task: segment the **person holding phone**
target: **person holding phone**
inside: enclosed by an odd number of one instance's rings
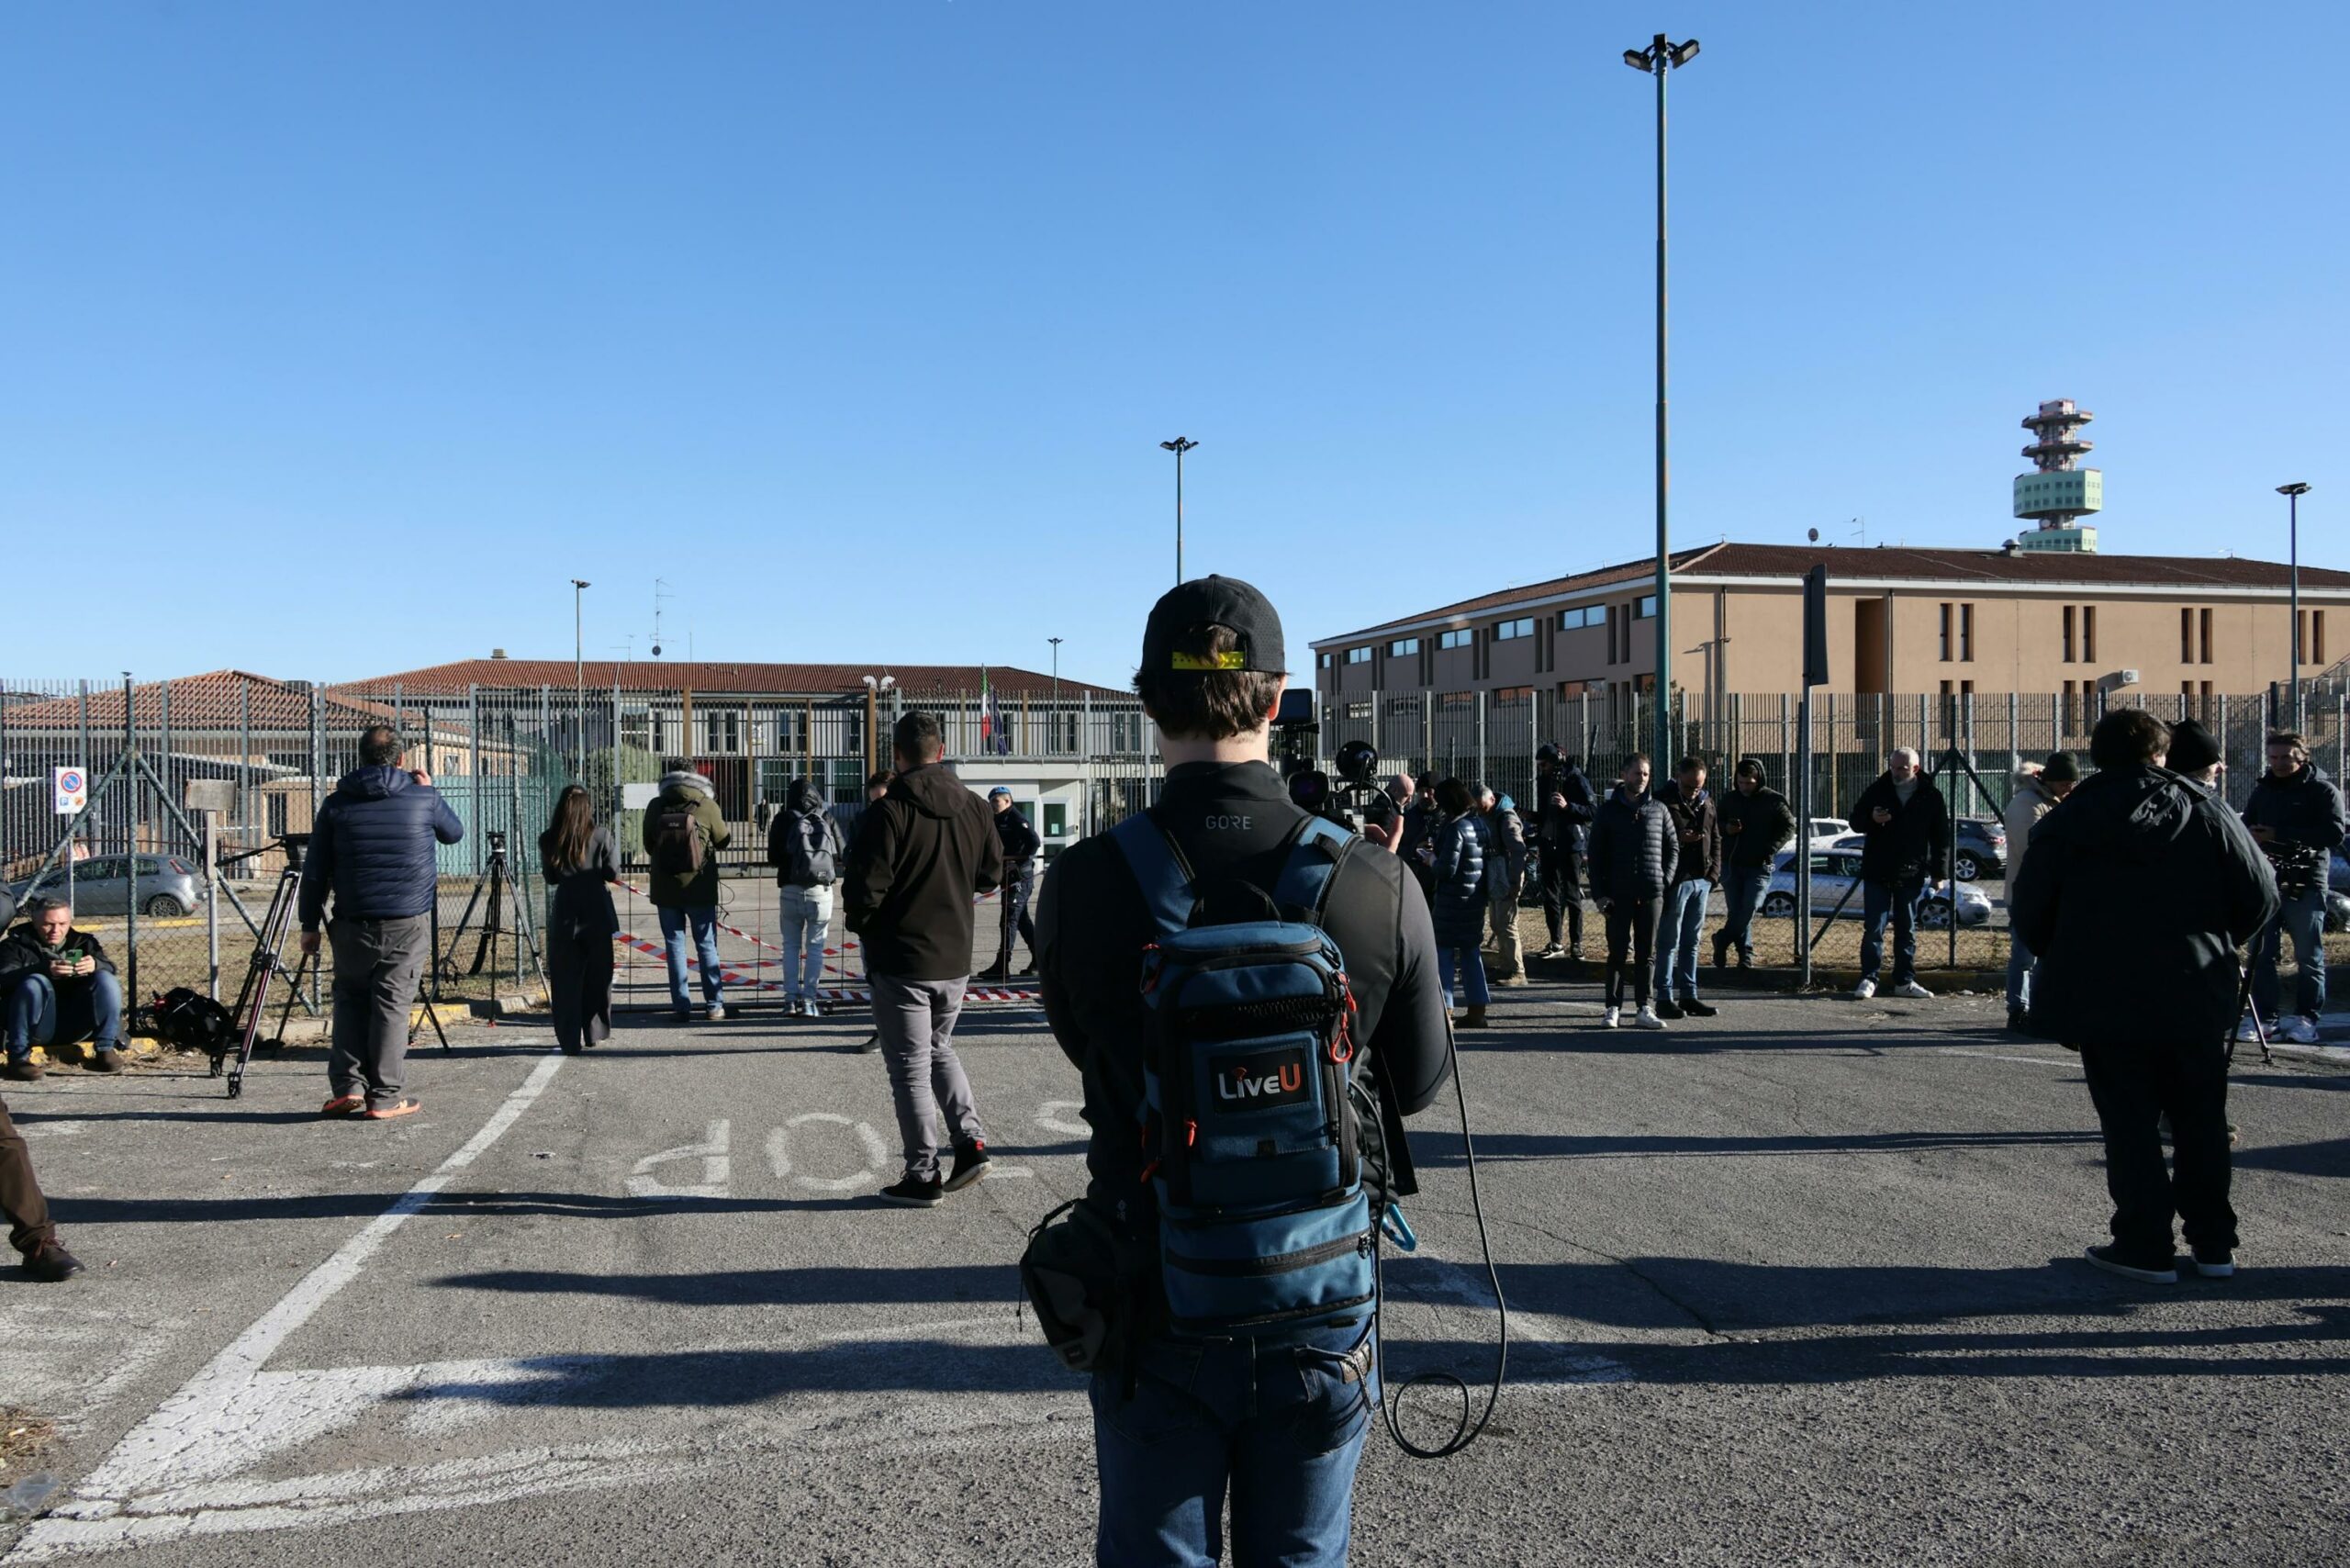
[[[6,1079],[30,1082],[43,1074],[32,1057],[32,1047],[67,1044],[87,1039],[91,1044],[90,1069],[104,1072],[121,1071],[122,993],[115,968],[96,935],[73,927],[72,905],[61,898],[37,898],[27,903],[28,919],[0,942],[0,996],[6,997]]]

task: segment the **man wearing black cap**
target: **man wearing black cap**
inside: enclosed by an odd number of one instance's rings
[[[2003,823],[2009,856],[2006,870],[2008,887],[2016,887],[2035,825],[2073,790],[2080,777],[2077,763],[2070,753],[2057,750],[2040,765],[2026,763],[2019,768]],[[2026,1032],[2034,963],[2031,952],[2011,927],[2007,983],[2008,1026],[2012,1032]]]
[[[2040,959],[2031,1016],[2050,1036],[2077,1047],[2105,1142],[2113,1241],[2087,1249],[2095,1266],[2148,1283],[2175,1283],[2179,1276],[2173,1226],[2179,1219],[2199,1275],[2219,1279],[2233,1275],[2237,1217],[2231,1207],[2225,1034],[2234,1018],[2240,980],[2235,950],[2268,922],[2277,906],[2277,885],[2244,827],[2224,805],[2167,768],[2168,728],[2142,709],[2115,709],[2099,721],[2091,738],[2097,772],[2041,822],[2009,890],[2015,933]],[[2166,1114],[2173,1129],[2173,1162],[2165,1169],[2158,1127]]]
[[[1091,1393],[1101,1495],[1096,1550],[1101,1562],[1159,1564],[1217,1561],[1227,1495],[1234,1562],[1339,1565],[1347,1560],[1353,1476],[1377,1397],[1368,1321],[1284,1338],[1182,1339],[1166,1329],[1164,1294],[1155,1276],[1140,1282],[1129,1376],[1096,1371]],[[1168,771],[1162,801],[1149,814],[1180,851],[1198,890],[1273,887],[1304,818],[1270,763],[1269,727],[1287,671],[1280,623],[1270,605],[1248,584],[1214,576],[1181,585],[1158,600],[1147,622],[1135,687],[1156,726]],[[1136,878],[1114,840],[1100,834],[1064,851],[1047,870],[1037,915],[1042,999],[1058,1042],[1082,1076],[1091,1207],[1158,1257],[1155,1199],[1136,1135],[1148,1017],[1138,984],[1139,958],[1158,931]],[[1358,849],[1336,864],[1322,924],[1343,954],[1378,1114],[1364,1114],[1367,1170],[1397,1195],[1412,1191],[1405,1155],[1385,1134],[1431,1101],[1449,1071],[1449,1045],[1429,912],[1398,857]]]
[[[2217,793],[2225,769],[2221,751],[2215,738],[2202,723],[2189,717],[2171,726],[2169,768],[2210,792]]]
[[[1032,959],[1022,974],[1033,974],[1036,937],[1030,913],[1035,860],[1042,847],[1042,839],[1016,805],[1010,789],[1000,785],[990,790],[988,801],[1002,849],[1002,864],[999,953],[993,964],[978,978],[1001,983],[1014,977],[1012,966],[1014,936],[1026,945]]]

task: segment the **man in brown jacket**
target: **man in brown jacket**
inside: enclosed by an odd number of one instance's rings
[[[893,739],[899,775],[861,823],[850,850],[845,883],[848,927],[863,938],[876,1024],[889,1071],[905,1157],[905,1172],[878,1196],[903,1206],[928,1206],[983,1177],[989,1159],[970,1086],[951,1041],[973,964],[974,900],[999,886],[1003,872],[1001,843],[988,807],[941,764],[942,729],[936,715],[914,710],[898,720]],[[933,1126],[942,1114],[953,1144],[953,1166],[942,1180]]]

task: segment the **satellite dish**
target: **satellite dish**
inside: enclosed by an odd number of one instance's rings
[[[1819,538],[1819,533],[1818,528],[1814,527],[1807,530],[1807,538],[1810,543],[1817,543]]]
[[[656,643],[652,645],[651,650],[652,655],[657,658],[662,655],[662,647]]]

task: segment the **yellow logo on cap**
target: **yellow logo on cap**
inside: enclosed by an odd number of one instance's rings
[[[1170,667],[1176,670],[1208,671],[1225,670],[1240,671],[1247,668],[1247,655],[1241,650],[1232,650],[1215,654],[1201,655],[1175,652],[1170,655]]]

